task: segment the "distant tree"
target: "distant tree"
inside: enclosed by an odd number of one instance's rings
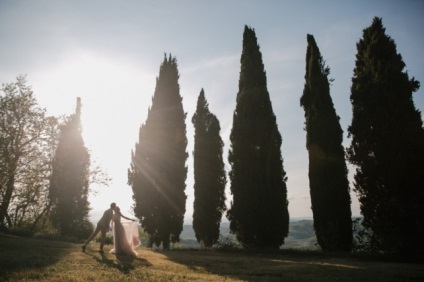
[[[269,94],[267,88],[266,76],[260,50],[254,30],[245,26],[243,37],[243,48],[241,58],[241,67],[236,107],[233,117],[233,124],[230,137],[231,145],[229,153],[231,189],[233,200],[227,216],[230,221],[230,228],[242,245],[248,248],[277,248],[284,243],[284,239],[288,234],[289,219],[286,182],[287,178],[283,166],[283,160],[281,154],[282,139],[277,127],[276,118],[273,112]]]
[[[50,186],[50,191],[49,196],[53,203],[52,212],[53,222],[62,235],[66,235],[80,237],[86,237],[92,232],[92,226],[89,220],[89,212],[90,208],[88,199],[90,170],[90,156],[82,138],[81,115],[81,101],[78,97],[75,115],[71,115],[61,127],[59,142],[54,158]]]
[[[352,80],[351,99],[353,110],[352,122],[348,129],[352,142],[348,150],[348,159],[356,168],[354,187],[359,199],[364,226],[371,230],[371,249],[406,256],[423,256],[424,249],[424,133],[421,113],[415,108],[411,94],[419,89],[419,83],[414,78],[410,79],[407,73],[403,71],[405,66],[401,56],[397,52],[395,42],[385,32],[381,18],[374,18],[371,26],[363,30],[363,37],[357,44],[356,63]]]
[[[179,241],[179,236],[182,231],[185,211],[186,197],[185,192],[187,172],[186,162],[188,155],[186,151],[187,143],[185,119],[187,114],[183,111],[182,98],[179,92],[177,61],[174,57],[165,55],[164,61],[161,65],[159,75],[156,81],[156,88],[146,122],[141,127],[139,133],[139,140],[132,154],[132,160],[128,174],[128,183],[132,186],[135,205],[134,210],[137,217],[141,220],[142,226],[149,235],[151,244],[155,243],[158,247],[162,242],[163,249],[169,249],[170,243]]]
[[[226,209],[225,202],[225,195],[226,177],[223,159],[223,142],[220,136],[220,125],[216,116],[210,112],[203,88],[198,98],[196,111],[192,118],[195,131],[193,156],[194,162],[194,198],[193,227],[198,242],[202,242],[205,247],[210,247],[218,241],[219,237],[222,214]]]
[[[47,204],[48,182],[50,173],[51,157],[50,153],[54,142],[56,132],[54,128],[58,123],[56,118],[46,116],[46,110],[40,107],[33,95],[31,88],[27,83],[25,76],[18,76],[15,83],[3,84],[1,91],[5,94],[0,97],[0,227],[22,226],[34,229],[39,217],[45,212]]]
[[[305,112],[306,147],[309,155],[309,173],[310,191],[315,231],[318,243],[323,250],[332,251],[350,251],[352,246],[352,221],[350,203],[349,184],[343,146],[343,133],[330,94],[330,87],[328,76],[331,70],[326,66],[313,36],[308,34],[307,39],[308,45],[306,55],[306,69],[304,90],[300,102]]]

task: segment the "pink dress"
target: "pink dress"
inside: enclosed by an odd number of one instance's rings
[[[137,223],[132,221],[121,221],[121,216],[115,213],[112,218],[113,222],[113,228],[114,248],[109,252],[112,253],[126,255],[138,256],[138,254],[135,250],[136,247],[140,245],[138,229]]]

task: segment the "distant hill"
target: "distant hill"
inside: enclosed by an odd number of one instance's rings
[[[285,244],[281,247],[284,249],[316,249],[318,248],[313,226],[313,222],[312,218],[308,217],[303,217],[301,218],[291,218],[289,226],[289,232],[288,236],[285,240]],[[183,230],[180,236],[180,242],[173,246],[180,248],[200,248],[200,246],[196,239],[194,231],[192,225],[188,224],[183,225]],[[235,241],[234,235],[230,234],[229,223],[228,221],[221,223],[220,230],[220,235],[225,236],[233,237]],[[99,218],[103,215],[103,211],[99,211],[95,212],[92,212],[92,218]],[[97,220],[92,223],[97,225]]]
[[[281,248],[288,249],[286,248],[301,249],[315,249],[319,248],[316,244],[316,239],[313,227],[313,220],[300,218],[291,220],[289,226],[289,234],[285,241],[285,243]],[[194,231],[192,225],[184,225],[182,233],[180,235],[180,242],[177,247],[186,248],[200,248],[200,246],[196,239]],[[221,223],[220,230],[220,234],[223,236],[234,236],[230,232],[229,226],[229,222]]]
[[[316,249],[320,247],[317,246],[317,242],[313,226],[313,219],[304,219],[302,220],[296,220],[290,221],[288,237],[285,240],[285,244],[281,247],[284,249],[290,248],[291,249]]]
[[[290,220],[288,237],[285,238],[285,242],[281,248],[284,249],[297,249],[310,250],[319,249],[313,227],[313,221],[311,217],[301,217],[297,218],[291,218]],[[181,248],[200,248],[200,246],[196,239],[194,230],[191,224],[184,224],[182,233],[180,235],[180,242],[174,245],[174,247]],[[234,235],[230,234],[229,223],[228,221],[221,223],[220,230],[220,235],[226,237],[234,238]],[[98,211],[96,212],[92,212],[92,218],[100,218],[104,211]],[[97,220],[92,222],[93,225],[97,224]],[[359,217],[353,217],[353,221]]]

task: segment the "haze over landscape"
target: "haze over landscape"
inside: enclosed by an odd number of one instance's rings
[[[180,91],[187,116],[188,158],[187,197],[185,223],[190,225],[193,206],[193,126],[191,122],[200,90],[204,88],[211,112],[217,116],[221,125],[221,136],[225,143],[224,158],[228,172],[229,137],[238,88],[243,29],[246,24],[255,29],[267,74],[268,89],[280,132],[283,138],[282,155],[287,178],[290,217],[312,217],[309,190],[307,151],[305,147],[304,112],[299,102],[304,86],[306,43],[306,34],[313,34],[324,58],[331,69],[330,77],[335,79],[331,87],[331,95],[345,135],[343,144],[348,145],[347,128],[351,121],[350,87],[355,62],[356,44],[362,35],[362,30],[370,25],[375,16],[382,18],[387,33],[396,43],[410,76],[424,82],[424,65],[422,28],[424,24],[424,2],[419,0],[393,1],[257,1],[250,0],[214,1],[62,1],[44,0],[27,2],[0,0],[0,83],[13,82],[18,74],[27,74],[28,84],[32,86],[39,103],[53,115],[72,114],[75,109],[77,96],[82,98],[82,113],[83,137],[94,161],[103,167],[113,180],[110,187],[93,187],[98,193],[90,195],[92,220],[96,220],[110,202],[115,201],[125,214],[132,214],[132,189],[127,183],[127,173],[140,126],[146,119],[164,53],[170,53],[177,58],[180,75]],[[424,111],[424,97],[422,87],[413,97],[418,110]],[[352,190],[352,215],[359,216],[359,204]],[[227,207],[232,199],[227,186]],[[350,181],[355,169],[349,165]]]

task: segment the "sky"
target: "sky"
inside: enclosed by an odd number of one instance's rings
[[[313,34],[324,59],[331,69],[330,77],[335,79],[331,86],[330,93],[344,133],[344,145],[348,146],[347,128],[351,122],[352,110],[350,99],[351,80],[355,63],[356,44],[362,37],[362,30],[370,26],[374,17],[381,17],[387,33],[394,40],[406,66],[409,75],[424,83],[424,57],[423,53],[424,1],[416,0],[393,1],[389,0],[324,1],[254,0],[185,0],[175,1],[153,0],[68,0],[0,0],[0,83],[11,83],[21,74],[25,75],[39,103],[51,115],[71,115],[75,110],[77,97],[81,97],[83,138],[94,162],[102,167],[113,180],[108,187],[93,185],[95,192],[90,194],[92,220],[96,221],[112,201],[116,202],[124,214],[133,215],[132,189],[127,183],[127,173],[140,126],[145,122],[164,54],[171,54],[177,58],[180,88],[186,119],[189,155],[186,188],[187,197],[185,223],[191,225],[193,208],[193,126],[191,119],[194,114],[198,95],[203,87],[211,111],[220,121],[226,169],[230,170],[228,162],[229,138],[238,87],[243,32],[245,25],[255,29],[267,76],[267,85],[277,122],[283,141],[281,149],[284,167],[288,177],[287,186],[290,218],[312,217],[309,188],[307,151],[305,145],[304,112],[299,103],[305,81],[306,34]],[[352,202],[352,213],[355,217],[361,213],[353,187],[354,166],[348,165]],[[423,88],[413,95],[416,108],[422,112],[424,108]],[[231,195],[227,184],[227,207],[230,207]]]

